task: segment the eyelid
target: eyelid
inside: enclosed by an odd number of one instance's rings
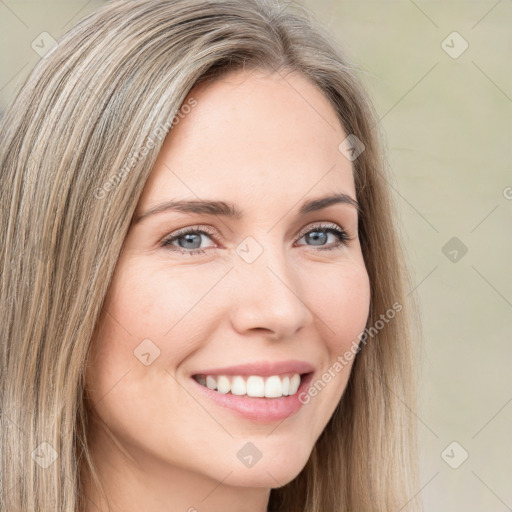
[[[328,229],[330,228],[334,229],[338,231],[342,231],[347,235],[347,240],[351,239],[348,234],[345,228],[338,223],[328,222],[323,222],[314,222],[308,225],[299,232],[298,237],[299,239],[312,230],[316,228],[324,229]]]
[[[211,234],[213,236],[217,234],[218,230],[207,225],[191,225],[193,226],[188,226],[184,228],[179,229],[168,236],[166,236],[164,240],[166,239],[178,237],[191,231],[205,231],[207,234]]]

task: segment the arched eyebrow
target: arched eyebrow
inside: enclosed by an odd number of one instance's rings
[[[236,219],[242,219],[245,212],[233,203],[224,201],[198,199],[200,200],[174,200],[165,202],[157,205],[151,208],[147,211],[135,217],[133,224],[136,224],[149,217],[156,214],[169,211],[188,213],[218,215]],[[334,193],[326,196],[314,199],[310,199],[304,202],[297,211],[297,215],[304,215],[308,213],[326,208],[335,204],[345,204],[353,207],[360,213],[360,207],[358,202],[347,194],[341,193]]]

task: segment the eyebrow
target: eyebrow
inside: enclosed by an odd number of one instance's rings
[[[241,219],[244,215],[244,212],[234,204],[229,202],[214,200],[174,200],[159,204],[140,215],[135,218],[133,222],[135,225],[150,216],[166,211],[172,211],[184,213],[190,213],[218,215],[237,219]],[[335,193],[320,198],[307,200],[302,204],[298,210],[298,215],[304,215],[311,212],[323,209],[335,204],[345,204],[353,207],[360,213],[360,207],[358,202],[348,195],[343,193]]]

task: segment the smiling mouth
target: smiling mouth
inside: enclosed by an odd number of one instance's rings
[[[249,375],[212,375],[200,374],[194,375],[191,377],[204,387],[222,394],[242,396],[258,398],[279,398],[296,395],[301,383],[304,378],[313,372],[301,374],[295,373],[287,373],[276,375],[267,376]]]

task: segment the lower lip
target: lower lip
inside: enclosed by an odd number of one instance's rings
[[[313,375],[312,372],[302,377],[300,385],[297,391],[294,395],[276,398],[240,396],[229,393],[223,394],[209,388],[198,383],[195,379],[191,379],[203,394],[214,402],[222,407],[228,408],[232,410],[241,417],[255,421],[266,423],[270,423],[283,420],[288,417],[296,413],[303,405],[299,400],[299,396],[307,390],[308,386],[312,379]]]

